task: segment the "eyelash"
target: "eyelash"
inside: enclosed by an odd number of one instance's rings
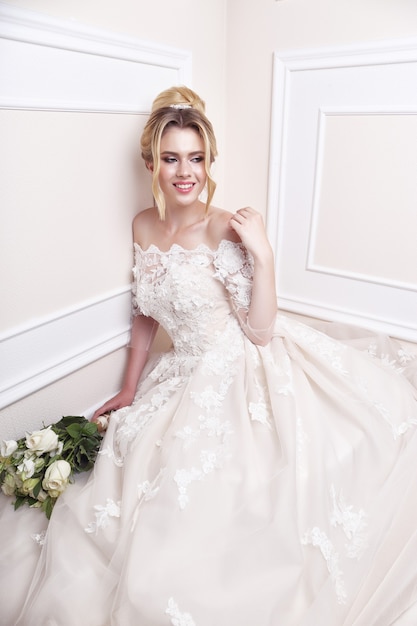
[[[171,164],[177,161],[178,160],[174,157],[164,157],[162,160],[167,163],[170,164]],[[191,162],[194,163],[199,163],[203,161],[205,157],[199,156],[191,159]]]

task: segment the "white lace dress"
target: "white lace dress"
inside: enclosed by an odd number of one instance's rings
[[[202,245],[190,252],[176,245],[166,252],[136,248],[134,299],[137,312],[155,318],[172,337],[173,349],[150,362],[133,405],[114,413],[93,472],[69,487],[54,509],[46,537],[42,533],[46,518],[37,510],[21,509],[15,513],[7,500],[2,519],[2,570],[0,623],[4,626],[404,626],[415,626],[417,594],[417,394],[411,379],[415,360],[398,344],[376,337],[367,339],[357,330],[346,342],[331,337],[344,329],[330,324],[325,333],[279,314],[271,341],[263,348],[249,341],[243,315],[250,301],[252,265],[242,246],[225,240],[215,252]]]

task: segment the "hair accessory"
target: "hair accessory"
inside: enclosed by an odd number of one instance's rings
[[[173,104],[169,105],[170,107],[171,108],[183,110],[181,109],[187,109],[192,108],[192,105],[184,103],[181,103],[177,104]]]

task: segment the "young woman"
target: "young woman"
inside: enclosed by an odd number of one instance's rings
[[[394,343],[354,338],[355,347],[277,313],[273,257],[259,213],[247,207],[233,214],[211,206],[215,186],[209,170],[216,155],[215,138],[200,98],[188,88],[173,88],[159,95],[142,137],[142,155],[150,172],[156,205],[137,215],[133,227],[135,252],[132,337],[123,389],[98,410],[93,419],[103,425],[103,413],[111,413],[100,456],[90,477],[68,488],[55,506],[45,541],[38,559],[19,530],[11,545],[19,544],[21,569],[11,565],[17,583],[5,587],[11,607],[8,614],[18,626],[313,626],[403,626],[416,623],[417,485],[417,392],[405,374],[412,373],[412,357]],[[159,323],[172,339],[172,348],[158,357],[148,353]],[[13,592],[26,590],[20,617],[13,613]],[[28,562],[38,561],[35,575]]]
[[[134,243],[138,254],[154,246],[161,252],[169,252],[173,246],[180,246],[189,252],[202,245],[215,252],[223,241],[242,242],[252,257],[254,270],[252,290],[248,311],[238,309],[238,317],[253,341],[261,344],[269,342],[277,309],[275,286],[273,253],[265,232],[261,216],[249,207],[239,210],[235,214],[210,206],[216,185],[210,176],[210,167],[217,153],[216,142],[211,124],[204,114],[204,103],[188,88],[168,90],[159,96],[154,103],[153,112],[144,131],[142,139],[142,155],[153,176],[152,188],[158,205],[139,213],[133,222]],[[133,322],[130,358],[126,376],[122,390],[118,395],[96,411],[93,419],[97,419],[102,413],[132,404],[139,380],[157,325],[151,316],[136,315]],[[206,203],[199,200],[208,185],[208,197]],[[185,297],[188,301],[193,294],[186,292]],[[134,304],[139,310],[140,304],[137,297]]]

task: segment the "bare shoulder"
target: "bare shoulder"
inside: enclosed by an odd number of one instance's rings
[[[138,213],[133,220],[133,237],[134,241],[144,248],[149,246],[151,236],[155,229],[155,225],[159,220],[159,216],[156,207],[151,207]]]
[[[220,242],[225,239],[236,242],[240,242],[240,238],[231,226],[230,221],[233,215],[231,212],[211,206],[209,214],[208,234],[213,248],[217,247]]]

